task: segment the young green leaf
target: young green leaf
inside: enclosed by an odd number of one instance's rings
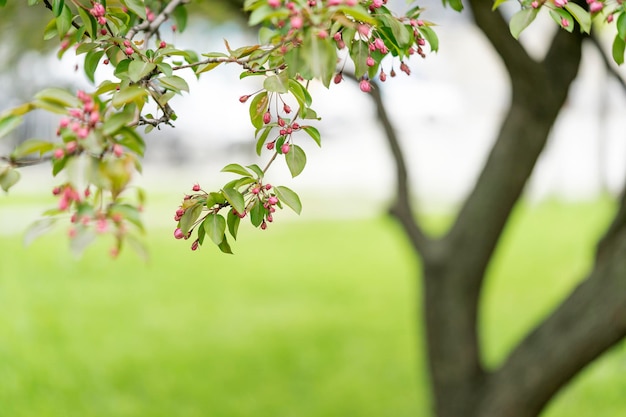
[[[574,18],[578,22],[580,26],[582,31],[586,33],[589,33],[591,29],[591,17],[588,11],[587,11],[577,4],[573,2],[569,2],[564,5],[565,9],[569,11]]]
[[[301,128],[317,143],[317,145],[321,147],[321,136],[319,132],[315,127],[311,126],[305,126]]]
[[[518,39],[522,31],[526,28],[533,22],[536,17],[538,13],[539,9],[530,8],[526,8],[519,11],[512,16],[509,22],[509,28],[512,35],[515,39]]]
[[[235,189],[231,188],[225,188],[221,191],[223,191],[224,196],[230,205],[239,213],[243,213],[245,210],[245,203],[243,195]]]
[[[128,69],[128,73],[129,79],[133,82],[137,82],[147,76],[156,68],[156,64],[150,62],[146,62],[139,60],[133,60],[129,65]],[[170,79],[173,77],[165,77]]]
[[[225,237],[226,221],[222,215],[218,214],[210,213],[206,217],[203,223],[207,235],[216,245],[220,245]]]
[[[0,120],[0,138],[5,136],[21,124],[23,119],[21,116],[10,115],[1,119]]]
[[[227,215],[227,224],[229,232],[236,241],[239,226],[240,224],[241,218],[237,215],[231,210],[230,210]]]
[[[30,154],[38,153],[40,156],[47,152],[51,151],[54,147],[54,144],[50,142],[37,139],[28,139],[16,147],[11,154],[12,158],[18,159]]]
[[[612,47],[612,54],[613,58],[618,65],[624,64],[624,56],[625,54],[626,42],[616,34]]]
[[[244,176],[249,177],[251,176],[250,172],[240,165],[235,163],[231,163],[223,168],[220,172],[229,172],[238,174]]]
[[[300,174],[303,170],[306,164],[306,157],[305,153],[302,148],[297,145],[291,145],[289,152],[285,156],[287,165],[292,176],[295,177]]]
[[[16,170],[8,167],[0,172],[0,187],[6,192],[14,185],[18,182],[20,178],[20,173]]]
[[[298,214],[300,214],[302,209],[302,205],[298,195],[290,189],[284,186],[274,186],[274,192],[281,202],[285,204]]]

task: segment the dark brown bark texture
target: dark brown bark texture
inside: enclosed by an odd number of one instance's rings
[[[615,219],[599,243],[594,267],[574,291],[542,322],[523,339],[498,369],[487,371],[483,365],[478,333],[478,315],[480,296],[486,271],[505,226],[546,143],[553,125],[567,97],[569,88],[577,75],[581,58],[584,35],[560,30],[553,37],[546,56],[540,61],[532,59],[521,45],[510,36],[507,23],[500,14],[491,10],[493,1],[469,0],[476,24],[499,54],[510,76],[511,100],[496,141],[473,189],[462,206],[453,225],[443,237],[431,238],[424,233],[413,213],[408,192],[407,171],[400,146],[378,95],[373,96],[378,104],[379,117],[386,132],[397,167],[397,199],[390,211],[399,221],[416,253],[421,259],[424,291],[423,312],[426,322],[426,340],[435,414],[439,417],[534,417],[539,415],[550,399],[582,369],[626,335],[626,197],[622,198]]]

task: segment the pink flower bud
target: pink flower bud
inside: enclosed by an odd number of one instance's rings
[[[323,39],[329,38],[328,37],[329,35],[327,31],[325,30],[319,30],[317,34],[318,38]]]
[[[266,184],[265,186],[265,190],[269,190],[268,191],[272,188],[272,185],[270,184]]]
[[[366,79],[362,79],[359,83],[359,87],[361,91],[368,93],[370,92],[372,87],[371,86],[370,82]]]
[[[568,19],[564,18],[562,18],[561,21],[561,26],[565,28],[569,26],[569,22]]]
[[[567,0],[554,0],[554,2],[555,6],[560,8],[564,7],[567,3]]]
[[[119,144],[115,144],[112,149],[115,156],[119,158],[120,157],[124,154],[124,151],[123,147]]]
[[[159,44],[159,48],[163,49],[163,47],[164,49],[167,45],[165,41],[161,41]]]
[[[292,125],[292,129],[294,130],[298,130],[300,127],[300,125],[296,122],[295,121]]]
[[[280,7],[281,3],[281,0],[268,0],[268,5],[273,8],[277,8]]]
[[[177,239],[181,239],[184,237],[184,233],[183,232],[180,228],[176,228],[174,232],[174,237]]]
[[[537,2],[536,0],[532,2],[531,5],[532,8],[537,9],[539,6],[538,0]]]
[[[57,148],[54,152],[53,156],[54,156],[55,159],[60,159],[64,157],[65,155],[65,151],[61,148]]]
[[[603,8],[604,6],[602,2],[598,1],[594,1],[589,5],[589,9],[591,13],[596,13],[600,12]]]
[[[268,111],[263,114],[263,123],[265,124],[269,124],[271,120],[271,113]]]
[[[370,56],[368,56],[366,60],[366,65],[370,67],[371,67],[375,65],[375,60]]]
[[[276,196],[272,196],[268,198],[267,202],[271,205],[276,205],[278,202],[279,201],[277,197]]]
[[[198,249],[199,245],[199,241],[197,240],[196,240],[192,243],[191,248],[192,249],[190,250],[195,251]]]
[[[339,73],[337,73],[334,78],[334,82],[335,84],[339,84],[343,79],[343,76],[341,72]]]
[[[609,14],[611,15],[608,15],[606,19],[607,23],[609,23],[613,22],[614,18],[613,14]]]
[[[199,184],[197,183],[195,183],[192,188],[193,191],[196,192],[200,191],[201,188]]]
[[[267,229],[267,225],[265,221],[266,220],[263,220],[260,226],[262,230],[266,230]]]
[[[83,115],[83,111],[79,109],[69,109],[69,115],[72,117],[80,119]]]
[[[303,20],[301,16],[297,15],[290,18],[290,24],[293,29],[298,29],[302,28],[303,24]]]
[[[60,121],[59,126],[62,128],[67,128],[69,126],[70,120],[67,118],[62,118]]]
[[[273,216],[270,214],[269,213],[266,217],[267,221],[269,222],[273,222]]]
[[[284,143],[281,147],[281,151],[283,154],[287,154],[290,150],[290,145],[286,143]]]
[[[75,141],[71,141],[66,144],[65,148],[68,154],[74,153],[76,151],[77,147],[77,142]]]
[[[291,113],[291,109],[289,105],[285,104],[284,103],[283,110],[283,111],[287,114]]]
[[[278,117],[278,122],[277,122],[280,127],[284,127],[285,125],[285,120],[280,117]]]
[[[380,75],[379,73],[379,78],[381,82],[385,82],[387,78],[387,76],[385,72],[381,70]]]
[[[134,52],[133,48],[129,46],[130,47],[126,47],[125,50],[126,55],[132,55]]]
[[[385,46],[384,41],[380,38],[376,38],[374,41],[374,45],[376,49],[380,50],[384,48],[385,48]]]
[[[239,100],[241,103],[245,103],[249,98],[251,96],[247,95],[244,95],[240,97]]]
[[[97,20],[98,24],[100,24],[102,26],[106,25],[107,21],[108,20],[104,17],[98,17]]]
[[[333,39],[336,41],[338,41],[342,40],[342,37],[341,32],[337,32],[333,35]]]
[[[76,133],[79,139],[85,139],[89,134],[89,130],[85,127],[80,127]]]
[[[370,28],[368,25],[364,24],[360,24],[357,26],[357,30],[359,34],[365,37],[369,37],[370,32]]]
[[[272,142],[268,142],[266,145],[266,148],[269,150],[273,150],[275,146],[275,142],[273,140]]]
[[[260,190],[258,187],[256,187],[251,190],[252,194],[256,194],[255,195],[259,194]]]
[[[106,219],[104,218],[100,218],[96,223],[96,232],[100,233],[104,233],[107,231],[108,227],[108,223]]]

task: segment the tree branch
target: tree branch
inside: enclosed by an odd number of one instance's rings
[[[482,415],[516,417],[522,415],[538,415],[554,394],[564,386],[583,368],[626,336],[626,282],[624,278],[626,271],[626,231],[622,230],[616,238],[612,250],[596,263],[588,278],[581,283],[553,313],[529,334],[515,349],[500,368],[491,376],[489,395],[484,399]]]
[[[161,25],[165,22],[178,6],[189,2],[191,0],[173,0],[151,21],[145,20],[128,31],[126,38],[130,40],[139,32],[144,31],[146,40],[153,36]]]
[[[393,216],[400,222],[412,245],[418,253],[422,253],[429,248],[429,240],[423,231],[415,216],[411,202],[411,198],[409,189],[408,172],[402,148],[394,128],[387,113],[380,91],[378,84],[372,80],[373,87],[370,93],[370,95],[375,105],[379,122],[385,133],[385,138],[389,146],[395,164],[396,182],[396,188],[395,201],[389,209],[389,213]],[[356,82],[358,81],[353,74],[345,74],[347,77]]]

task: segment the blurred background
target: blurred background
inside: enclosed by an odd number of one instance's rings
[[[207,246],[196,253],[171,237],[175,224],[172,218],[181,198],[197,181],[206,189],[219,186],[230,177],[218,171],[229,162],[258,163],[247,107],[237,99],[258,89],[257,80],[239,80],[238,67],[222,66],[196,81],[191,72],[184,74],[192,91],[171,102],[179,117],[174,128],[165,127],[146,136],[148,148],[143,174],[137,181],[149,195],[145,213],[150,260],[146,263],[129,250],[114,262],[106,257],[108,242],[98,242],[80,259],[72,258],[63,231],[54,232],[24,249],[22,232],[54,203],[49,190],[62,179],[51,179],[48,166],[23,169],[21,182],[0,198],[0,416],[428,416],[430,407],[421,338],[418,269],[397,225],[384,215],[394,184],[392,161],[370,97],[349,80],[327,89],[317,85],[312,88],[315,109],[321,117],[322,148],[304,142],[309,164],[302,175],[292,180],[285,166],[276,166],[268,180],[297,190],[304,204],[301,218],[282,211],[266,232],[243,226],[232,257]],[[518,339],[558,301],[588,269],[595,239],[611,214],[610,196],[620,191],[626,171],[625,90],[608,73],[596,47],[587,43],[580,75],[560,116],[490,272],[482,324],[488,362],[495,366]],[[508,81],[497,57],[472,23],[470,14],[443,9],[439,0],[427,0],[424,18],[436,22],[441,51],[411,61],[412,76],[400,74],[379,87],[408,159],[413,193],[432,233],[443,230],[457,205],[471,188],[493,140],[508,99]],[[0,111],[21,103],[48,85],[89,89],[80,58],[68,53],[60,60],[56,59],[57,40],[43,42],[34,22],[48,20],[45,7],[28,8],[16,1],[1,13]],[[545,411],[546,416],[616,415],[626,404],[626,351],[623,344],[587,370]],[[225,2],[199,2],[186,33],[162,33],[165,41],[200,52],[224,50],[223,38],[234,47],[256,42],[237,9]],[[33,113],[14,135],[0,143],[1,155],[26,138],[53,139],[58,119],[43,113]],[[555,25],[539,18],[520,39],[537,57],[542,55],[542,40]],[[609,51],[613,27],[600,32]],[[96,74],[96,83],[110,75],[103,71]]]

